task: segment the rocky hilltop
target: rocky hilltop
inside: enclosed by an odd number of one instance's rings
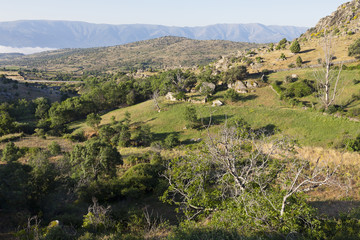
[[[360,28],[359,29],[360,24],[359,20],[360,14],[360,0],[353,0],[353,1],[345,3],[339,6],[336,11],[335,11],[330,15],[323,18],[319,20],[318,24],[314,27],[309,29],[304,35],[308,37],[320,36],[325,32],[330,33],[330,31],[334,35],[351,35],[355,33],[359,32]]]

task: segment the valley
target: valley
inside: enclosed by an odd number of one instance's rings
[[[320,20],[316,26],[292,40],[282,38],[277,42],[264,44],[211,40],[197,40],[169,36],[109,47],[63,49],[21,56],[11,54],[0,59],[0,239],[65,239],[78,240],[123,239],[170,240],[183,239],[360,239],[360,167],[360,30],[359,26],[360,2],[356,0],[342,5],[332,14]]]

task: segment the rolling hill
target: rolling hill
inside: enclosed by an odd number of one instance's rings
[[[52,51],[25,56],[12,60],[0,60],[0,66],[5,66],[14,65],[27,68],[35,68],[59,71],[103,70],[107,71],[120,70],[126,70],[146,68],[185,67],[191,67],[195,65],[199,65],[206,64],[219,58],[219,56],[225,55],[239,51],[256,47],[261,47],[261,44],[235,42],[218,40],[195,40],[178,37],[163,37],[155,39],[110,47],[79,49],[68,49]]]

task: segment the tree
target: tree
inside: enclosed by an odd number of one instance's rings
[[[35,113],[35,117],[37,117],[39,119],[44,119],[48,117],[48,111],[50,108],[50,101],[47,99],[43,97],[39,97],[41,98],[38,98],[33,101],[36,105]]]
[[[199,119],[198,119],[196,110],[194,106],[187,106],[185,109],[184,117],[187,122],[186,127],[192,128],[196,128],[199,124]]]
[[[15,123],[14,125],[15,120],[11,117],[9,113],[5,111],[0,111],[0,136],[2,136],[6,134],[12,133],[15,129]]]
[[[318,96],[325,110],[327,110],[332,105],[333,105],[338,95],[340,94],[338,89],[341,75],[342,68],[342,64],[336,72],[333,66],[333,58],[331,38],[329,36],[325,36],[323,46],[324,53],[323,68],[316,71],[314,71],[314,76],[317,83],[318,89]]]
[[[99,125],[101,121],[101,118],[99,114],[91,113],[87,115],[86,121],[87,125],[95,129],[98,129]]]
[[[288,39],[284,38],[280,40],[276,48],[276,50],[285,49],[286,48],[287,40]]]
[[[17,161],[20,157],[21,156],[20,149],[20,148],[16,146],[13,142],[10,142],[6,144],[4,149],[2,153],[2,157],[1,160],[9,163]]]
[[[281,53],[280,58],[278,59],[285,60],[287,59],[284,53]]]
[[[302,213],[294,210],[299,208],[299,204],[305,204],[299,200],[299,194],[309,191],[326,184],[332,184],[337,167],[332,168],[318,161],[314,163],[296,158],[294,148],[294,142],[285,138],[270,141],[268,137],[260,133],[257,134],[251,131],[246,134],[240,128],[224,126],[220,136],[209,136],[206,146],[202,151],[190,154],[183,158],[176,158],[169,162],[164,176],[169,183],[169,187],[163,196],[163,200],[167,199],[181,207],[190,219],[201,213],[225,211],[228,205],[234,205],[240,218],[244,218],[267,230],[274,229],[278,223],[279,228],[291,225]],[[296,218],[293,214],[299,214]]]
[[[76,173],[80,178],[84,179],[88,179],[97,181],[99,177],[111,176],[109,177],[115,176],[116,172],[116,165],[123,164],[122,157],[118,151],[113,146],[98,139],[94,138],[94,139],[89,140],[83,145],[78,144],[74,148],[70,156],[70,160]]]
[[[226,72],[225,73],[224,78],[225,82],[229,83],[233,83],[239,80],[242,80],[246,78],[248,74],[246,66],[238,66],[236,67],[231,68]]]
[[[299,43],[296,38],[292,43],[290,47],[290,51],[293,53],[299,53],[301,50],[301,48]]]
[[[301,67],[303,63],[303,61],[301,57],[299,55],[296,60],[296,65],[299,67]]]
[[[357,39],[353,44],[349,46],[348,51],[348,55],[351,56],[359,57],[360,55],[360,39]]]

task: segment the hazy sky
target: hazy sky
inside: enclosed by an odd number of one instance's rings
[[[336,10],[339,5],[349,1],[343,0],[2,0],[0,6],[1,11],[0,18],[0,22],[6,21],[38,19],[61,20],[69,20],[84,21],[94,23],[123,24],[132,24],[136,23],[149,24],[155,24],[171,26],[202,26],[220,23],[261,23],[267,25],[288,25],[312,27],[317,23],[319,19],[327,15]]]

